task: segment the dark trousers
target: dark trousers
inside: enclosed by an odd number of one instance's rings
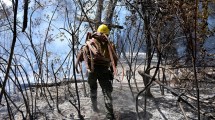
[[[113,111],[112,98],[111,94],[113,90],[112,84],[111,75],[112,74],[108,68],[109,67],[103,66],[96,66],[95,64],[94,69],[94,71],[89,73],[88,80],[88,81],[90,88],[90,95],[92,103],[97,101],[97,79],[99,82],[100,86],[101,86],[104,97],[105,106],[107,110],[107,114],[113,115]]]

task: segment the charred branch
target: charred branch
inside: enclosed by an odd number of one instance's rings
[[[64,80],[59,82],[53,83],[37,83],[25,84],[25,87],[33,87],[37,88],[42,87],[52,87],[59,86],[63,86],[73,83],[75,83],[75,80],[73,79],[69,80]],[[77,83],[81,83],[86,82],[88,81],[86,80],[77,79]]]
[[[94,20],[89,18],[83,17],[77,17],[78,20],[91,23],[96,25],[97,24],[105,24],[109,26],[110,28],[114,28],[123,29],[123,26],[112,24],[107,23]]]

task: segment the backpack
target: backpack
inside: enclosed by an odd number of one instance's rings
[[[78,53],[76,61],[76,65],[75,65],[77,73],[79,73],[78,66],[80,63],[84,61],[87,69],[89,71],[93,71],[94,69],[94,65],[101,65],[110,67],[115,74],[116,74],[116,69],[118,58],[116,54],[115,47],[116,46],[112,43],[114,42],[109,41],[106,36],[96,32],[92,34],[91,33],[87,33],[87,35],[85,45],[82,46]]]

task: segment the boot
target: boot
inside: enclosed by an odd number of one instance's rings
[[[112,99],[111,92],[107,91],[103,91],[104,96],[104,100],[107,114],[106,115],[107,120],[115,120],[113,108]]]
[[[114,114],[109,113],[108,112],[106,116],[107,120],[115,120]]]
[[[99,110],[97,106],[97,100],[92,100],[91,98],[92,102],[92,108],[94,112],[99,112]]]

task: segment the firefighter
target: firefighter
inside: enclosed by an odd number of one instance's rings
[[[114,120],[113,106],[112,103],[112,96],[111,94],[113,90],[112,82],[113,80],[113,74],[114,70],[116,67],[117,58],[115,52],[115,48],[114,49],[113,45],[110,45],[110,41],[108,41],[107,36],[109,35],[110,31],[110,30],[107,25],[103,24],[98,27],[96,35],[92,35],[92,36],[91,40],[93,40],[95,45],[94,46],[96,49],[96,56],[94,53],[93,64],[92,62],[90,66],[93,66],[93,71],[92,68],[89,72],[88,81],[88,83],[90,87],[90,96],[92,104],[92,107],[93,111],[97,112],[99,111],[97,105],[97,79],[101,87],[104,98],[104,101],[106,109],[107,112],[106,117],[108,120]],[[114,51],[111,51],[110,46],[108,49],[108,45],[112,46],[112,50],[114,50]]]

